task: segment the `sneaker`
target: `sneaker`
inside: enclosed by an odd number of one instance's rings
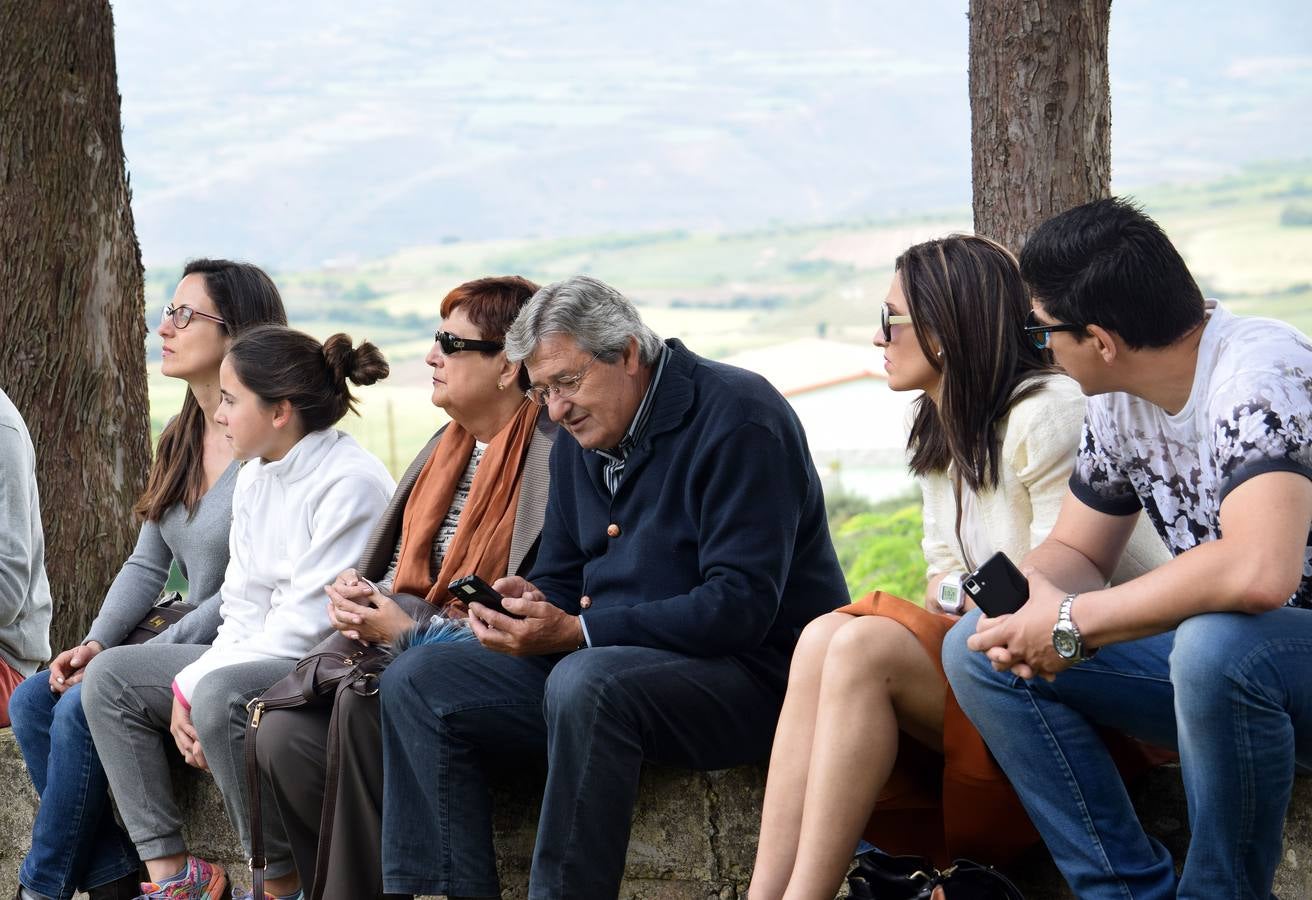
[[[135,900],[225,900],[228,896],[228,883],[225,871],[221,866],[188,855],[186,865],[182,871],[161,883],[141,883],[141,895]]]

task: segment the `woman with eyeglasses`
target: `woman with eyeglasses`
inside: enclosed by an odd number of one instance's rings
[[[132,844],[114,821],[103,772],[81,706],[81,684],[87,664],[103,650],[121,644],[151,609],[175,564],[188,581],[188,600],[196,609],[152,640],[152,644],[209,644],[219,625],[219,591],[228,561],[228,531],[238,466],[214,414],[219,404],[219,367],[232,340],[254,325],[287,323],[279,291],[267,274],[254,265],[217,259],[199,259],[188,262],[170,304],[164,309],[157,332],[162,341],[161,373],[188,384],[181,410],[163,429],[144,492],[133,511],[143,520],[134,551],[119,570],[83,642],[56,655],[49,668],[25,680],[12,700],[13,729],[40,800],[29,850],[19,871],[20,897],[62,900],[83,889],[95,900],[138,897],[138,857]]]
[[[483,278],[457,286],[441,301],[442,326],[425,361],[432,367],[432,402],[452,417],[410,464],[357,565],[342,572],[327,589],[330,621],[342,633],[361,642],[390,645],[399,654],[407,645],[431,640],[472,638],[462,602],[447,589],[452,581],[474,573],[489,584],[506,575],[527,572],[535,556],[545,510],[549,478],[548,461],[557,426],[526,395],[530,386],[523,364],[507,362],[503,347],[504,334],[538,286],[522,277]],[[324,794],[331,710],[306,708],[263,711],[259,724],[258,761],[281,816],[275,822],[265,818],[264,834],[271,875],[281,860],[293,861],[309,898],[382,898],[381,843],[382,761],[378,698],[346,693],[337,703],[337,745],[342,775],[332,796]]]
[[[749,893],[753,900],[834,898],[863,833],[885,852],[930,855],[940,867],[963,855],[996,865],[1038,840],[1005,779],[952,699],[939,659],[943,636],[971,603],[960,588],[960,578],[1000,550],[1017,561],[1051,529],[1066,492],[1085,409],[1079,386],[1053,368],[1039,336],[1024,331],[1029,301],[1015,258],[1005,248],[983,237],[954,236],[915,245],[899,256],[874,343],[883,348],[889,388],[922,392],[911,413],[907,453],[923,494],[923,541],[928,583],[922,606],[879,592],[811,622],[796,647],[770,763],[756,862]],[[1118,575],[1123,580],[1166,560],[1166,551],[1144,521]]]

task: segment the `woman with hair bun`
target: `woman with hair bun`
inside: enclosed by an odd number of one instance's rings
[[[124,825],[152,879],[140,889],[145,898],[226,898],[229,885],[222,867],[188,855],[181,831],[182,815],[170,788],[165,731],[188,764],[213,772],[230,817],[249,853],[245,788],[242,780],[240,722],[232,722],[233,697],[258,694],[289,672],[296,661],[332,631],[323,603],[323,586],[356,560],[395,486],[381,462],[332,426],[355,407],[349,384],[369,385],[387,376],[388,364],[373,344],[353,345],[348,335],[336,334],[324,342],[282,326],[251,328],[233,343],[219,368],[220,402],[214,417],[237,459],[245,462],[234,489],[229,561],[221,590],[221,623],[212,646],[118,647],[99,654],[89,666],[83,688],[84,709]],[[276,895],[299,896],[295,871],[275,874],[267,884]]]

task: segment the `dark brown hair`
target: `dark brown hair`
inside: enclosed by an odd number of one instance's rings
[[[366,341],[354,348],[351,337],[342,333],[334,334],[322,343],[307,334],[282,326],[262,326],[248,330],[231,345],[226,357],[240,381],[267,405],[286,400],[298,414],[307,433],[331,427],[349,411],[356,411],[356,399],[349,390],[348,381],[357,385],[369,385],[388,377],[389,365],[376,346]]]
[[[205,493],[204,452],[205,414],[192,392],[187,390],[181,411],[163,430],[144,490],[134,507],[135,514],[148,521],[158,521],[175,503],[182,502],[191,515]],[[200,274],[207,294],[224,324],[217,326],[224,337],[235,337],[251,326],[265,324],[287,324],[286,313],[277,287],[267,274],[254,264],[203,258],[187,262],[182,275]]]
[[[915,245],[899,256],[895,263],[917,340],[927,360],[941,375],[937,404],[926,392],[918,401],[908,443],[913,474],[944,473],[952,463],[963,482],[975,491],[995,487],[998,481],[1000,442],[997,425],[1013,404],[1041,388],[1040,382],[1024,383],[1036,375],[1056,371],[1046,352],[1038,349],[1022,330],[1031,303],[1015,257],[1004,247],[984,237],[956,235]]]
[[[457,309],[463,309],[472,324],[479,329],[481,339],[502,342],[511,325],[532,296],[539,290],[539,286],[528,279],[518,276],[496,276],[482,278],[463,283],[450,291],[442,301],[439,313],[444,319]],[[521,366],[518,379],[520,388],[526,391],[531,385],[526,369]],[[479,351],[490,356],[490,351]]]

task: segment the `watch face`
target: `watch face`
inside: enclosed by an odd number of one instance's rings
[[[1054,629],[1053,636],[1053,642],[1054,648],[1058,655],[1066,659],[1071,659],[1077,656],[1079,648],[1077,639],[1070,631],[1063,629]]]
[[[939,592],[939,597],[941,605],[948,607],[957,607],[960,603],[960,588],[954,585],[946,584],[941,584]]]

